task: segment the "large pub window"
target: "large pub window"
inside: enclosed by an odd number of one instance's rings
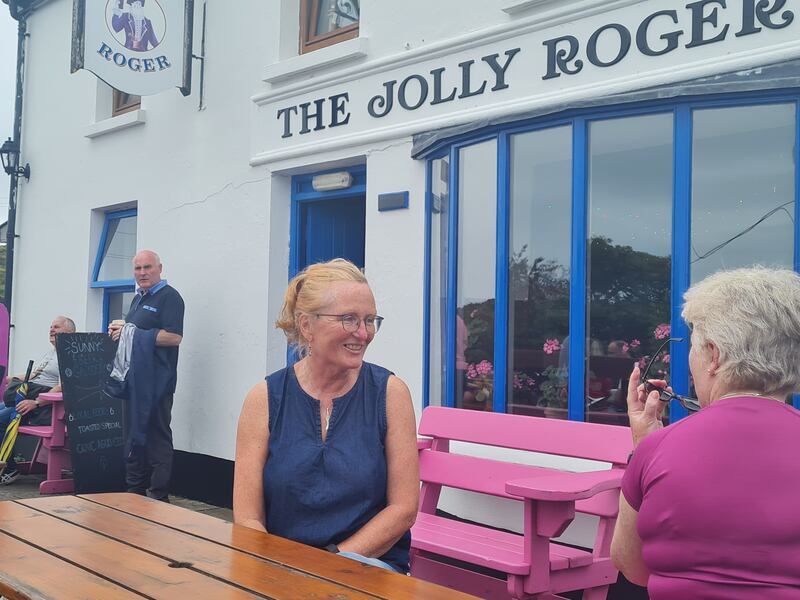
[[[360,13],[360,0],[301,0],[300,9],[300,54],[306,53],[349,39],[358,37]]]
[[[435,405],[626,425],[625,386],[633,364],[650,359],[664,338],[689,336],[680,314],[682,295],[689,285],[718,270],[756,264],[800,269],[800,212],[797,206],[798,182],[797,148],[800,95],[754,93],[742,95],[659,102],[608,110],[580,111],[465,135],[437,146],[428,157],[427,245],[424,402]],[[674,342],[657,357],[656,366],[679,394],[690,392],[687,342]],[[673,420],[686,415],[680,405],[672,405],[668,417]]]

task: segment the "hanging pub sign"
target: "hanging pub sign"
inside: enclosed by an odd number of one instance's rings
[[[178,87],[185,96],[191,92],[191,67],[194,0],[74,0],[71,69],[73,73],[80,69],[88,70],[117,90],[139,96],[156,94],[172,87]]]

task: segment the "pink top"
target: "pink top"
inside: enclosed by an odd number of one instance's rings
[[[690,417],[648,436],[638,447],[622,481],[622,491],[628,503],[638,512],[637,529],[642,541],[643,559],[651,574],[648,585],[651,599],[789,600],[800,597],[800,411],[773,400],[751,396],[722,399]]]

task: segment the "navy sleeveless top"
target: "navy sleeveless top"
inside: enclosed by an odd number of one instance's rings
[[[384,443],[387,429],[386,406],[386,387],[391,372],[379,366],[364,362],[354,387],[344,395],[334,399],[326,438],[323,443],[319,402],[302,390],[291,365],[268,376],[269,434],[268,455],[263,474],[266,526],[270,533],[317,547],[341,543],[361,528],[387,505],[387,468]],[[402,572],[409,570],[410,532],[406,532],[401,539],[380,558]]]

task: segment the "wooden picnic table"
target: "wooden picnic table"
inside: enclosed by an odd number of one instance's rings
[[[413,578],[365,565],[327,552],[172,505],[129,493],[50,497],[0,502],[0,594],[9,599],[98,599],[107,600],[140,598],[200,600],[204,599],[305,598],[338,600],[386,598],[430,600],[473,597]]]

